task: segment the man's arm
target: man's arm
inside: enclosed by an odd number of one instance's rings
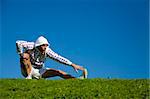
[[[17,40],[16,43],[17,53],[20,55],[23,53],[24,49],[27,50],[29,49],[33,49],[34,47],[34,42],[29,42],[21,40]]]
[[[71,67],[72,62],[69,60],[61,56],[56,53],[51,49],[48,47],[46,50],[47,56],[52,59],[66,65],[70,65]]]

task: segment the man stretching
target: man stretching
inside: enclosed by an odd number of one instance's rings
[[[59,77],[66,79],[76,78],[65,72],[60,70],[56,70],[51,68],[45,68],[44,63],[47,57],[48,57],[54,60],[63,64],[68,65],[74,68],[75,71],[82,70],[83,72],[82,76],[79,78],[87,78],[87,70],[84,68],[71,62],[71,61],[59,55],[53,51],[48,47],[50,46],[47,40],[47,39],[42,36],[41,36],[35,41],[37,42],[29,42],[21,40],[16,41],[16,43],[17,51],[20,57],[21,72],[22,74],[26,79],[30,79],[35,78],[35,79],[46,78],[57,76],[61,76]]]

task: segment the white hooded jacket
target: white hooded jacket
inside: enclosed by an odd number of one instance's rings
[[[45,55],[41,54],[41,53],[36,47],[36,43],[32,42],[22,41],[24,40],[18,40],[17,42],[16,40],[16,45],[18,54],[20,54],[27,50],[30,50],[30,57],[31,63],[34,68],[39,68],[39,69],[43,67],[44,67],[44,63],[47,57],[48,57],[59,62],[67,65],[71,65],[72,63],[71,61],[59,55],[53,51],[48,47],[46,48]]]

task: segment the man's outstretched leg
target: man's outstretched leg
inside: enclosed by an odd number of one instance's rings
[[[76,78],[72,76],[63,71],[59,70],[52,69],[48,69],[47,71],[46,69],[46,72],[42,74],[42,78],[46,78],[58,76],[65,79],[72,79]]]
[[[27,53],[23,53],[21,57],[20,57],[21,71],[23,76],[27,78],[25,79],[32,79],[31,74],[31,68],[32,70],[31,65],[32,67],[30,60],[30,55]]]

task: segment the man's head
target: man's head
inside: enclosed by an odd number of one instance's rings
[[[35,44],[35,48],[36,46],[42,53],[45,52],[46,49],[49,45],[48,41],[47,40],[47,39],[42,36],[41,36],[36,40]]]

